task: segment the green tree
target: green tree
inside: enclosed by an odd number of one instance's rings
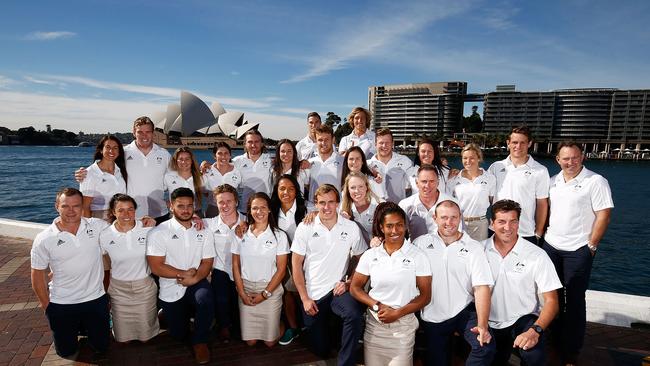
[[[333,112],[327,112],[327,116],[325,121],[324,124],[334,129],[334,125],[339,125],[341,122],[341,118]]]
[[[348,134],[352,133],[353,128],[350,123],[347,122],[347,117],[342,124],[339,124],[334,133],[335,140],[336,144],[339,144],[341,139],[345,136],[350,135]],[[340,122],[340,117],[339,120]]]

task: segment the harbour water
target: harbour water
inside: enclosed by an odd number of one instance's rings
[[[590,169],[606,177],[610,183],[615,205],[610,226],[595,258],[590,285],[590,289],[646,296],[650,296],[650,192],[650,169],[646,162],[618,161],[597,161],[585,162]],[[0,191],[2,195],[0,202],[0,218],[6,218],[44,223],[50,223],[56,215],[54,208],[54,193],[63,186],[79,186],[73,179],[73,173],[78,167],[91,165],[94,148],[63,147],[0,146]],[[559,168],[553,159],[537,159],[547,167],[551,175],[557,174]],[[209,151],[196,151],[197,160],[212,160]],[[460,168],[460,160],[456,157],[450,157],[449,162],[453,167]],[[483,163],[485,168],[496,159],[492,158]]]

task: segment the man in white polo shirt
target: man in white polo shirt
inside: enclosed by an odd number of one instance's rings
[[[489,323],[495,338],[497,350],[493,365],[507,365],[514,347],[522,360],[528,366],[546,366],[546,359],[544,341],[544,332],[558,313],[558,304],[557,289],[562,287],[552,262],[544,250],[522,238],[518,233],[519,219],[521,211],[519,204],[511,200],[499,200],[492,205],[492,223],[495,234],[485,241],[485,250],[495,283],[492,292]],[[538,298],[540,293],[543,298],[543,307]]]
[[[330,350],[330,337],[328,333],[329,319],[334,314],[342,318],[343,326],[340,350],[338,354],[338,365],[348,366],[356,364],[355,349],[361,336],[363,311],[360,304],[352,298],[349,292],[349,277],[353,273],[359,256],[367,249],[357,224],[337,214],[337,207],[340,200],[338,191],[333,185],[325,184],[315,192],[315,197],[318,214],[311,224],[300,223],[296,229],[291,249],[293,253],[292,260],[293,278],[302,302],[304,323],[308,330],[310,347],[319,357],[326,358]]]
[[[206,278],[211,273],[215,251],[213,234],[208,230],[197,230],[193,225],[192,218],[194,211],[194,194],[189,188],[178,188],[171,193],[171,207],[173,218],[162,223],[148,234],[147,260],[152,272],[160,277],[159,288],[160,305],[164,311],[171,337],[183,341],[188,336],[190,316],[194,318],[194,331],[191,338],[197,364],[204,364],[210,362],[210,355],[207,343],[214,315],[214,302],[211,287]]]
[[[270,194],[272,188],[270,185],[271,180],[270,177],[272,170],[272,159],[269,154],[264,152],[265,148],[263,142],[262,134],[256,130],[250,130],[244,134],[244,146],[245,154],[238,156],[233,159],[233,164],[240,172],[242,177],[242,181],[240,186],[242,190],[241,199],[239,203],[239,211],[243,213],[246,212],[249,196],[257,192],[262,192]]]
[[[449,361],[448,349],[449,337],[456,332],[462,335],[471,348],[466,365],[490,365],[495,353],[495,344],[491,340],[488,324],[490,309],[490,287],[494,284],[482,245],[458,229],[461,219],[460,207],[453,201],[445,200],[436,205],[434,218],[437,224],[437,231],[420,237],[414,241],[415,245],[423,251],[429,260],[433,279],[432,283],[431,302],[420,312],[426,340],[426,365],[447,365]]]
[[[314,203],[314,194],[317,189],[324,184],[329,184],[340,190],[341,177],[344,160],[342,156],[334,152],[334,148],[333,144],[334,138],[334,134],[331,128],[325,125],[321,125],[316,131],[318,154],[308,160],[310,164],[309,195],[308,200]]]
[[[317,155],[316,131],[321,125],[321,119],[320,115],[316,112],[310,112],[307,116],[307,120],[308,132],[307,136],[300,140],[296,145],[296,150],[299,160],[307,160]]]
[[[607,180],[583,166],[584,156],[581,147],[574,142],[564,142],[559,145],[556,159],[562,170],[551,179],[549,195],[551,209],[548,229],[546,234],[544,248],[554,264],[559,277],[564,287],[560,291],[560,314],[557,324],[561,340],[563,361],[567,364],[575,364],[578,355],[583,344],[586,321],[585,293],[588,286],[594,256],[610,222],[611,211],[614,206],[610,188]]]
[[[133,124],[134,141],[124,147],[126,169],[128,174],[127,189],[127,194],[135,199],[137,206],[136,217],[148,216],[156,219],[157,224],[168,218],[168,209],[164,197],[164,177],[168,167],[171,156],[167,150],[153,143],[154,125],[149,117],[144,116],[136,119]],[[85,168],[81,168],[74,173],[77,181],[82,182],[86,176]]]
[[[528,150],[532,144],[531,131],[527,126],[520,126],[512,129],[507,141],[510,154],[506,159],[493,163],[488,170],[496,177],[496,196],[493,200],[510,199],[520,204],[522,210],[519,228],[519,234],[534,244],[541,245],[540,240],[544,233],[548,211],[548,196],[549,176],[547,168],[537,162],[528,154]]]
[[[418,170],[416,181],[418,188],[418,193],[406,198],[399,202],[399,205],[406,213],[408,221],[410,237],[413,241],[422,235],[436,232],[437,228],[437,224],[433,218],[436,204],[446,200],[454,200],[453,198],[438,190],[438,170],[432,165],[424,164]]]
[[[407,157],[393,151],[394,145],[392,132],[387,128],[381,128],[375,132],[376,146],[377,153],[371,158],[367,162],[370,169],[380,174],[383,179],[382,183],[385,187],[388,201],[398,203],[406,197],[406,190],[409,186],[407,170],[412,167],[412,161]]]
[[[77,337],[81,327],[87,331],[89,344],[99,358],[107,350],[109,343],[109,323],[108,300],[103,287],[103,274],[102,255],[99,243],[99,233],[109,225],[105,221],[94,218],[82,218],[82,193],[75,188],[65,188],[57,193],[55,206],[59,215],[48,228],[35,237],[31,251],[31,279],[32,287],[48,319],[53,335],[56,353],[63,358],[73,356],[78,350]],[[49,287],[47,278],[48,268],[53,274]]]

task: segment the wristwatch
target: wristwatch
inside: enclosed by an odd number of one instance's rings
[[[379,310],[379,306],[380,302],[376,302],[376,303],[372,305],[371,310],[371,311],[376,312],[380,311]]]
[[[266,299],[270,298],[272,296],[272,292],[269,291],[265,289],[262,292],[262,296]]]
[[[587,245],[589,250],[593,251],[591,252],[596,252],[597,250],[597,246],[593,245],[592,244],[588,242]]]
[[[540,335],[542,335],[544,331],[544,329],[540,326],[536,324],[533,324],[530,328],[534,330],[534,331]]]

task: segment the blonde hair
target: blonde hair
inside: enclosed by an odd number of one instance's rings
[[[347,118],[348,122],[352,125],[353,120],[355,116],[359,113],[364,113],[366,118],[366,128],[368,129],[370,126],[370,122],[372,118],[371,112],[368,110],[362,107],[355,107],[350,113]]]
[[[482,151],[479,146],[473,143],[468,143],[470,144],[465,145],[462,150],[461,153],[461,157],[464,152],[470,151],[474,152],[477,156],[480,162],[484,161],[483,160],[483,155]]]
[[[352,210],[353,201],[350,195],[349,190],[349,183],[350,179],[354,178],[358,178],[363,180],[366,186],[367,190],[365,198],[367,202],[371,202],[372,199],[375,199],[375,201],[379,202],[379,198],[377,196],[370,187],[369,181],[367,175],[356,172],[350,172],[345,179],[345,181],[342,190],[342,195],[341,212],[345,212],[349,215],[350,219],[353,219],[353,215]]]

